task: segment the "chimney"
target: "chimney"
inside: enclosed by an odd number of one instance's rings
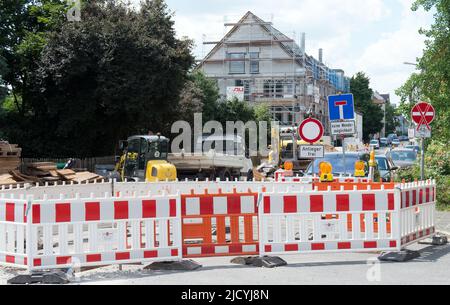
[[[323,63],[323,50],[321,47],[319,50],[319,62],[322,63]]]
[[[303,54],[305,54],[306,50],[305,51],[306,43],[306,34],[304,31],[301,35],[301,49]]]

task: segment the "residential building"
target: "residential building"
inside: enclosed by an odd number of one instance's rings
[[[226,34],[220,41],[205,41],[204,45],[213,45],[212,50],[202,59],[197,68],[203,71],[207,76],[216,80],[220,90],[220,94],[223,99],[236,97],[253,105],[260,103],[267,103],[270,107],[273,119],[280,122],[280,125],[291,126],[298,123],[310,114],[324,123],[325,134],[329,136],[330,128],[328,116],[327,96],[339,93],[349,93],[350,81],[342,69],[332,69],[323,63],[323,50],[319,50],[319,60],[305,53],[305,34],[302,34],[300,46],[291,38],[274,28],[271,22],[267,22],[248,11],[237,23],[225,23]]]

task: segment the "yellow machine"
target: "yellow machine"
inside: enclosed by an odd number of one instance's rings
[[[159,181],[175,181],[177,177],[176,167],[167,161],[169,145],[169,140],[163,136],[159,135],[153,136],[135,136],[129,137],[127,141],[121,141],[121,149],[123,153],[119,161],[116,165],[116,169],[120,174],[122,180],[126,179],[130,179],[138,181],[154,182]]]
[[[366,175],[366,163],[363,161],[357,161],[355,164],[355,168],[354,177],[365,177]]]

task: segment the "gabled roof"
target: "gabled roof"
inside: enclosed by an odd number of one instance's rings
[[[252,19],[261,24],[259,26],[265,30],[268,33],[272,35],[274,41],[281,40],[290,40],[290,38],[282,33],[271,25],[267,24],[265,21],[258,17],[249,10],[216,45],[205,57],[200,64],[201,65],[214,54],[224,44],[225,40],[238,30],[241,25],[245,25],[247,20]],[[303,53],[299,46],[295,43],[283,42],[278,42],[282,48],[288,55],[292,57],[294,56],[298,59],[302,58]],[[302,65],[301,61],[298,63]]]

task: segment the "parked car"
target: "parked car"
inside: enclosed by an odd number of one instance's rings
[[[378,149],[380,148],[380,144],[378,140],[374,139],[370,141],[370,148],[375,147],[373,148]]]
[[[397,147],[401,145],[399,144],[401,144],[399,139],[398,138],[394,138],[391,143],[391,144],[393,147]]]
[[[414,149],[412,150],[416,151],[417,154],[419,154],[421,150],[420,146],[416,145],[408,145],[404,146],[404,148],[409,149]]]
[[[333,169],[333,175],[337,176],[341,175],[349,175],[353,176],[355,171],[355,163],[358,161],[364,161],[366,164],[365,168],[366,178],[368,175],[369,169],[368,162],[370,158],[369,153],[365,152],[345,152],[345,166],[344,163],[344,158],[342,153],[338,152],[339,153],[334,152],[332,153],[325,153],[324,158],[318,159],[311,163],[305,172],[305,175],[312,175],[313,164],[314,166],[314,173],[317,174],[319,173],[319,164],[323,161],[328,162],[332,165]],[[375,169],[374,177],[375,181],[379,180],[380,176],[379,170]]]
[[[391,150],[387,155],[391,158],[395,165],[401,168],[406,168],[410,167],[414,165],[417,159],[417,155],[416,151],[412,149],[399,148]]]
[[[380,145],[381,147],[385,147],[389,145],[388,139],[386,138],[380,138]]]
[[[408,136],[402,135],[403,136],[399,136],[398,138],[401,142],[405,142],[409,140]]]
[[[389,155],[385,154],[380,154],[382,155],[376,155],[375,158],[377,162],[381,178],[383,182],[389,182],[395,179],[396,172],[399,168],[399,167],[395,165]]]

